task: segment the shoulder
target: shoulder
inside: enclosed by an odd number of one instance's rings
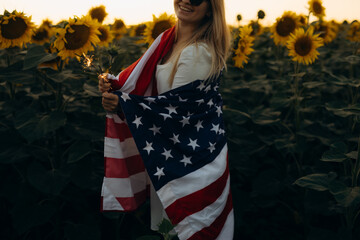
[[[196,44],[192,44],[184,48],[182,51],[179,59],[179,63],[183,62],[184,61],[189,61],[194,63],[201,62],[206,62],[211,63],[212,57],[211,53],[207,44],[203,43],[194,43]]]

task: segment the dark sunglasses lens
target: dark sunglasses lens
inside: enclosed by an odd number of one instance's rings
[[[199,6],[203,1],[204,0],[190,0],[191,5],[195,6]]]

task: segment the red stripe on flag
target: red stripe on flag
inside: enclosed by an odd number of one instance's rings
[[[217,200],[222,193],[226,185],[229,174],[229,170],[227,166],[226,169],[221,177],[206,187],[200,190],[186,196],[177,200],[168,207],[166,208],[166,212],[172,221],[175,225],[182,221],[186,217],[203,209]]]
[[[230,191],[226,204],[226,205],[221,214],[211,225],[203,229],[191,236],[188,240],[205,240],[203,239],[210,240],[215,240],[218,236],[223,228],[225,223],[227,220],[229,214],[233,208],[231,193]]]
[[[135,90],[132,91],[131,94],[139,95],[143,96],[145,93],[151,81],[154,77],[156,72],[155,70],[159,60],[165,56],[171,48],[173,44],[175,37],[174,30],[175,32],[175,27],[173,27],[164,32],[160,42],[158,46],[154,52],[150,57],[147,62],[138,79],[139,79],[136,84]]]
[[[132,137],[130,130],[127,124],[125,123],[116,123],[113,118],[106,118],[106,129],[105,136],[111,138],[117,138],[121,141],[123,141],[128,138]]]
[[[136,155],[123,159],[105,157],[105,177],[110,178],[127,178],[132,175],[145,171],[145,167],[144,164],[140,155]]]

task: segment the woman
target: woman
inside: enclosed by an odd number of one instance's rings
[[[105,173],[102,196],[103,200],[102,210],[131,210],[137,207],[139,201],[129,204],[128,197],[134,199],[146,191],[138,185],[145,182],[143,172],[150,181],[152,228],[156,228],[164,217],[171,220],[180,239],[232,239],[233,231],[233,216],[231,195],[229,187],[229,175],[227,159],[227,148],[221,110],[221,97],[218,91],[219,78],[225,65],[230,43],[228,28],[226,24],[223,0],[174,0],[175,13],[178,19],[176,26],[166,31],[156,39],[154,43],[140,59],[116,77],[108,75],[108,82],[99,77],[99,88],[102,93],[102,105],[107,112],[118,112],[118,114],[108,115],[107,136],[105,140],[105,167],[109,169],[114,158],[125,160],[124,166],[145,164],[144,170],[131,171],[127,174],[110,174]],[[113,149],[116,144],[113,137],[121,139],[119,148],[128,152],[135,147],[137,151],[122,157],[118,157],[122,152]],[[131,132],[125,137],[118,136],[115,132]],[[129,194],[123,194],[124,189],[132,189]],[[132,156],[139,156],[142,161],[134,160]],[[116,178],[121,179],[122,183],[114,183]],[[130,183],[124,183],[124,178],[130,179]],[[114,126],[121,126],[122,129],[114,130]],[[124,147],[125,142],[131,142],[129,146]],[[124,126],[128,127],[130,131],[126,130]],[[117,170],[120,166],[113,166]]]

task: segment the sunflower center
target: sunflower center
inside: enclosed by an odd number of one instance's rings
[[[48,34],[49,35],[47,30],[44,28],[40,29],[38,29],[34,34],[32,37],[32,39],[36,41],[40,41],[48,38]]]
[[[99,30],[101,34],[99,35],[98,35],[101,42],[103,42],[107,40],[109,36],[108,33],[109,32],[102,28],[97,29]]]
[[[282,17],[278,24],[277,23],[276,30],[277,32],[280,36],[285,37],[289,36],[295,29],[296,28],[296,24],[293,18],[289,17]]]
[[[301,56],[305,56],[310,53],[310,52],[312,48],[312,41],[309,37],[305,36],[298,38],[297,41],[295,43],[295,50],[297,54]]]
[[[318,2],[314,2],[313,5],[313,10],[315,14],[321,14],[322,12],[322,5]]]
[[[170,28],[171,28],[171,25],[169,21],[167,20],[164,20],[160,21],[155,24],[151,35],[153,39],[156,39],[161,33]]]
[[[125,26],[123,21],[121,20],[116,20],[114,23],[114,28],[116,29],[120,29],[124,27]]]
[[[19,17],[15,17],[15,21],[14,19],[9,19],[7,24],[0,23],[1,30],[1,34],[4,38],[9,39],[16,39],[22,36],[25,32],[27,28],[27,25],[23,19]]]
[[[136,36],[142,36],[145,30],[146,26],[145,24],[140,24],[142,25],[138,25],[136,28],[135,32]]]
[[[67,31],[65,35],[65,40],[66,38],[67,43],[65,43],[65,48],[69,50],[75,50],[80,48],[84,46],[87,41],[89,40],[90,32],[90,28],[84,25],[72,25],[71,28],[75,31],[71,33]]]
[[[325,38],[328,34],[328,27],[324,25],[320,25],[318,29],[318,30],[320,33],[320,35],[318,35],[322,38]]]
[[[92,10],[90,14],[92,19],[97,19],[98,21],[98,22],[102,23],[107,14],[106,13],[103,9],[99,8],[96,8]]]

